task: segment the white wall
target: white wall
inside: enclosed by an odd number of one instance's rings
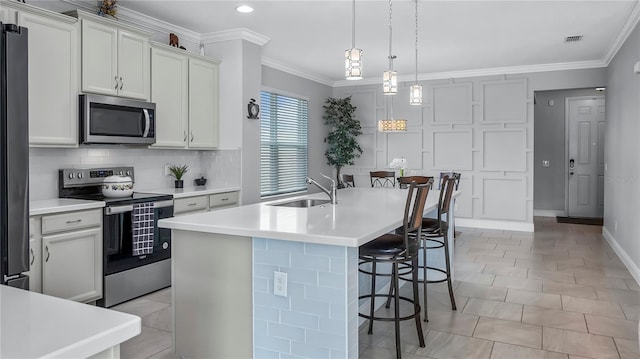
[[[634,276],[640,283],[640,222],[638,218],[640,211],[640,163],[638,159],[640,152],[640,93],[640,74],[634,74],[633,69],[635,63],[640,60],[640,27],[636,27],[608,67],[606,119],[607,123],[605,135],[605,200],[603,233]]]
[[[462,173],[461,187],[463,193],[457,202],[456,214],[459,219],[457,225],[533,231],[533,121],[533,92],[540,90],[593,87],[605,84],[606,69],[591,69],[514,75],[423,81],[424,93],[423,106],[409,106],[408,88],[412,83],[401,84],[398,95],[394,98],[394,117],[408,119],[408,131],[404,133],[380,133],[376,131],[376,120],[385,118],[389,102],[382,93],[380,85],[353,86],[334,89],[334,97],[352,96],[352,103],[357,106],[356,115],[363,126],[363,134],[359,140],[365,154],[353,166],[342,171],[356,175],[357,186],[369,186],[369,170],[386,169],[393,157],[405,157],[413,173],[438,176],[439,172],[455,170]]]

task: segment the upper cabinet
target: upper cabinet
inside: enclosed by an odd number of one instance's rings
[[[149,40],[150,34],[131,28],[125,27],[114,21],[80,11],[75,11],[71,14],[81,19],[82,25],[81,75],[82,91],[84,92],[132,98],[144,100],[149,100],[150,91]]]
[[[156,103],[156,143],[152,146],[163,148],[169,147],[174,148],[209,149],[215,148],[219,145],[218,63],[205,57],[193,54],[161,44],[153,43],[151,53],[151,88],[151,101]]]
[[[78,147],[78,91],[79,29],[77,19],[48,11],[32,6],[15,2],[1,1],[0,5],[4,17],[14,18],[13,22],[28,29],[28,49],[29,53],[28,64],[29,126],[29,143],[31,147]]]

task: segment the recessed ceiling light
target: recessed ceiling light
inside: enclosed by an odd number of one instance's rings
[[[251,7],[247,5],[241,5],[236,7],[236,11],[240,12],[241,13],[250,13],[254,11],[255,10]]]

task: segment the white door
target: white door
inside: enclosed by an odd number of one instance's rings
[[[602,218],[604,205],[604,142],[605,120],[605,97],[592,97],[588,98],[567,98],[568,133],[568,158],[567,162],[568,184],[568,216],[573,217],[585,217]]]
[[[172,51],[153,48],[151,58],[151,101],[156,104],[156,132],[155,130],[156,140],[154,147],[176,147],[183,148],[187,146],[188,130],[188,58],[181,54],[177,54]]]
[[[218,67],[216,64],[195,59],[189,59],[189,137],[188,142],[190,148],[214,148],[218,146]]]
[[[117,71],[117,53],[118,29],[108,26],[94,23],[82,19],[82,91],[85,92],[117,96],[120,84]]]
[[[42,237],[42,292],[45,294],[76,301],[85,302],[96,300],[102,297],[102,228],[97,228],[86,230],[70,232]]]
[[[150,86],[149,45],[147,38],[139,35],[122,30],[118,30],[118,48],[117,52],[118,64],[118,78],[119,81],[118,96],[147,100],[149,99]]]
[[[23,12],[19,12],[19,25],[29,28],[29,103],[38,105],[30,106],[29,113],[29,145],[35,146],[77,147],[78,143],[78,45],[79,36],[77,24],[48,18]]]

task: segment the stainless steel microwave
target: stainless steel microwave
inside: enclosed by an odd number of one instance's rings
[[[80,135],[82,144],[127,144],[146,145],[155,143],[155,104],[153,103],[103,95],[80,95]]]

